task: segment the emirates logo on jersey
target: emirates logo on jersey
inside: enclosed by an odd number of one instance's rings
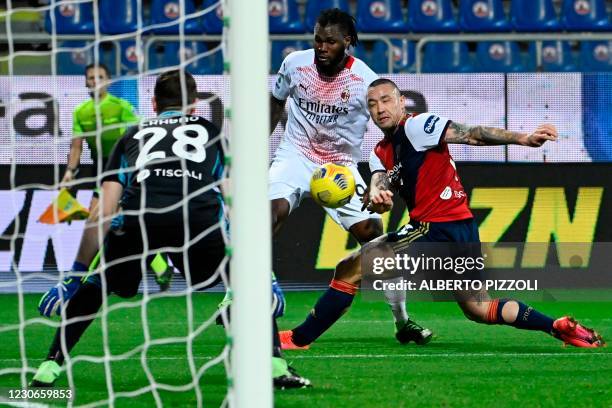
[[[347,103],[350,97],[350,92],[348,88],[345,88],[342,92],[340,96],[341,100],[343,103]]]

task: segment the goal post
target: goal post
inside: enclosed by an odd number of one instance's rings
[[[271,292],[271,236],[269,200],[267,195],[269,122],[268,85],[268,21],[266,0],[229,1],[229,51],[231,98],[231,184],[231,238],[232,248],[231,271],[231,285],[234,296],[231,317],[231,333],[233,342],[231,366],[233,390],[230,394],[230,404],[239,407],[272,407],[271,328],[270,308]]]

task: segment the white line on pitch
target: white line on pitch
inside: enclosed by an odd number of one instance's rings
[[[595,355],[600,356],[612,356],[612,353],[600,352],[572,353],[566,353],[562,352],[556,353],[551,352],[539,353],[496,353],[488,352],[486,353],[410,353],[388,354],[340,354],[318,355],[307,354],[286,356],[288,360],[299,359],[340,359],[344,358],[353,359],[400,358],[404,357],[417,358],[442,357],[446,358],[453,357],[548,357],[576,357],[591,356]],[[184,357],[151,357],[146,358],[150,360],[188,360]],[[21,359],[9,358],[4,359],[0,359],[0,362],[6,362],[21,361]],[[140,360],[140,357],[131,357],[120,360],[121,361]],[[214,357],[194,357],[198,360],[209,360]]]

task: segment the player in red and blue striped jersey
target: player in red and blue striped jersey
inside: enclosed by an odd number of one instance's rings
[[[405,114],[405,101],[395,83],[387,79],[377,79],[370,84],[367,95],[368,108],[374,122],[386,135],[377,145],[370,157],[370,166],[373,173],[369,191],[364,197],[364,206],[377,213],[383,213],[392,209],[393,189],[405,200],[410,214],[410,223],[398,231],[387,234],[374,241],[387,243],[393,249],[420,242],[448,242],[462,244],[479,243],[478,227],[468,206],[467,197],[448,149],[449,142],[479,146],[515,144],[537,148],[548,141],[556,141],[557,129],[552,124],[543,124],[530,134],[515,132],[489,127],[463,125],[431,113],[424,113],[414,116]],[[601,336],[593,330],[583,326],[570,317],[552,318],[517,300],[509,299],[492,299],[484,290],[467,297],[462,293],[455,292],[460,307],[469,319],[480,323],[509,325],[521,329],[542,331],[576,347],[601,347],[605,344]],[[293,330],[308,343],[313,341],[345,312],[323,307],[318,303],[305,323]],[[352,286],[358,285],[362,277],[362,252],[355,252],[337,265],[334,279]],[[347,308],[353,299],[347,299]]]

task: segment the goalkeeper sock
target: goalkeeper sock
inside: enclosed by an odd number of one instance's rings
[[[549,334],[552,332],[554,319],[539,312],[532,307],[518,301],[509,299],[494,299],[489,306],[489,315],[495,315],[496,323],[509,325],[520,329],[529,330],[539,330]],[[516,317],[513,321],[506,321],[503,317],[503,313],[504,306],[511,307],[513,303],[519,306]]]
[[[303,323],[294,329],[292,337],[294,344],[301,346],[307,345],[313,342],[322,334],[346,312],[352,303],[358,287],[357,285],[334,279],[325,293],[319,299],[317,303]]]
[[[88,266],[80,262],[76,261],[73,263],[72,270],[72,271],[77,272],[87,272],[88,270]]]
[[[385,288],[384,293],[387,303],[390,307],[395,320],[396,326],[401,326],[407,321],[409,317],[406,308],[406,290],[393,290]],[[401,276],[396,278],[385,280],[385,282],[397,283],[401,283],[402,278]]]
[[[102,303],[102,293],[99,287],[91,284],[84,284],[76,293],[70,301],[66,310],[66,317],[69,319],[79,316],[93,315],[98,311]],[[68,324],[63,331],[66,347],[66,351],[70,352],[95,317],[93,316],[86,320]],[[47,356],[47,360],[53,360],[60,365],[64,363],[64,355],[62,349],[62,331],[60,326],[57,330],[53,341]]]
[[[279,336],[277,323],[275,318],[273,316],[272,321],[272,330],[273,346],[272,353],[273,357],[282,357],[281,348],[280,338]]]

